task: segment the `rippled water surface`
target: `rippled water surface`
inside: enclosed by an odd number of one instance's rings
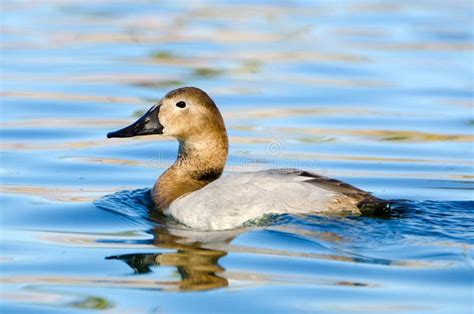
[[[128,313],[216,312],[415,313],[473,313],[473,253],[474,237],[473,150],[473,9],[471,1],[181,1],[4,1],[0,1],[1,23],[1,196],[0,311],[7,313],[97,312]],[[222,232],[195,232],[147,214],[151,204],[147,193],[155,180],[174,160],[178,145],[171,139],[153,136],[128,139],[105,139],[105,133],[128,124],[168,91],[184,85],[197,86],[209,92],[224,114],[231,142],[227,173],[279,167],[298,167],[341,179],[374,193],[378,197],[398,200],[387,217],[347,217],[283,216],[269,218],[263,225]]]

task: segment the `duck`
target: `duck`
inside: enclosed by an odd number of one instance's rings
[[[229,149],[229,141],[223,117],[213,99],[204,91],[195,87],[182,87],[169,92],[136,121],[128,126],[107,134],[107,138],[124,138],[157,134],[173,137],[180,143],[176,160],[170,167],[159,176],[151,190],[151,197],[157,210],[187,228],[205,231],[227,230],[242,227],[274,215],[287,214],[339,215],[344,214],[359,215],[372,213],[379,208],[387,207],[385,202],[369,193],[344,182],[304,170],[296,169],[272,169],[223,175]]]

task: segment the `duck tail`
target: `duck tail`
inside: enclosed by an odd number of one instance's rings
[[[365,216],[369,216],[383,218],[390,218],[391,214],[391,207],[394,201],[388,200],[383,200],[375,198],[371,199],[367,199],[360,202],[357,206],[361,212]]]

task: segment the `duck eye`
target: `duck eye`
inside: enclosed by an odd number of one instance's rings
[[[184,101],[180,101],[176,103],[176,106],[180,108],[184,108],[186,107],[186,103]]]

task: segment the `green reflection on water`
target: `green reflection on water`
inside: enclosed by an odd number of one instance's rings
[[[157,59],[171,59],[176,58],[176,55],[168,51],[157,51],[152,54],[152,58]]]
[[[153,81],[149,80],[151,81],[141,81],[134,84],[135,86],[142,87],[151,88],[155,88],[159,89],[167,87],[178,87],[184,85],[184,82],[179,80],[169,80]]]
[[[115,306],[106,299],[101,297],[88,297],[83,300],[70,303],[72,304],[70,305],[76,308],[85,309],[105,310],[113,307]]]
[[[207,78],[213,78],[221,75],[225,72],[223,70],[211,68],[209,67],[199,67],[194,69],[193,70],[193,75],[198,77]]]

